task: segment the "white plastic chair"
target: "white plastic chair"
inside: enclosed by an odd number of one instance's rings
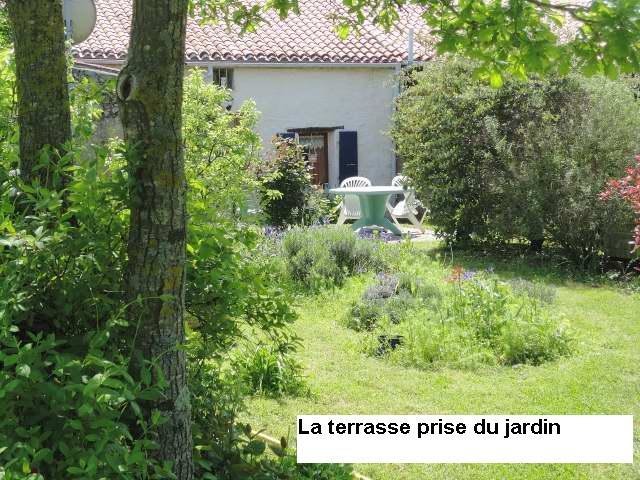
[[[344,224],[346,220],[353,219],[351,220],[356,220],[361,217],[360,204],[358,196],[346,194],[340,205],[336,208],[341,210],[337,221],[337,225]],[[369,187],[373,185],[370,180],[364,177],[350,177],[343,180],[340,185],[341,188],[346,187]]]
[[[415,193],[411,190],[407,190],[404,194],[404,199],[400,200],[395,206],[388,202],[387,205],[387,210],[390,216],[396,225],[400,226],[399,219],[404,219],[408,220],[422,233],[424,233],[424,229],[422,225],[422,221],[424,218],[424,213],[419,221],[417,217],[418,213],[418,207],[422,206],[421,202],[415,198]],[[392,182],[392,186],[397,187],[403,187],[407,184],[408,178],[405,176],[400,175],[393,178]]]

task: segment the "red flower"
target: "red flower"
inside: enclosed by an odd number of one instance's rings
[[[463,267],[461,266],[455,266],[452,271],[451,276],[447,277],[447,281],[451,283],[458,282],[460,282],[463,278],[464,273],[465,271]]]
[[[640,249],[640,154],[635,158],[637,166],[626,168],[626,176],[618,180],[614,179],[609,181],[606,189],[600,195],[601,200],[608,200],[614,197],[620,197],[631,206],[637,215],[634,237],[635,246],[634,251]]]

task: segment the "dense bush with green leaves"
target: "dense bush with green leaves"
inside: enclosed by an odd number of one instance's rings
[[[188,201],[189,221],[187,253],[188,267],[186,294],[186,307],[192,329],[202,337],[198,340],[200,358],[209,360],[228,350],[239,338],[241,325],[246,324],[271,331],[276,335],[295,319],[286,291],[275,277],[277,272],[269,266],[275,259],[257,253],[264,238],[258,228],[240,221],[240,214],[248,202],[247,193],[258,184],[253,172],[258,159],[259,139],[254,131],[257,114],[252,103],[245,104],[236,112],[228,112],[222,105],[229,97],[229,91],[205,83],[199,71],[187,77],[185,85],[184,124],[186,171],[189,186]]]
[[[319,223],[326,223],[325,219],[331,215],[331,202],[320,192],[315,189],[312,183],[311,168],[305,157],[303,147],[292,140],[277,137],[272,140],[273,148],[271,156],[262,163],[257,171],[260,181],[261,205],[268,224],[277,227],[282,227],[300,225],[313,225]]]
[[[146,377],[148,383],[136,382],[128,372],[128,359],[115,357],[103,349],[114,326],[107,326],[86,338],[87,346],[80,346],[72,342],[56,340],[55,335],[29,334],[27,340],[20,340],[17,335],[3,335],[0,341],[0,361],[4,362],[0,376],[0,392],[3,408],[0,424],[0,472],[4,478],[42,478],[129,478],[171,478],[170,467],[162,468],[149,458],[156,446],[151,435],[146,434],[147,428],[162,421],[160,414],[151,418],[151,426],[141,414],[139,403],[161,397],[161,389],[150,384],[151,374]],[[136,425],[142,434],[132,436],[131,425]]]
[[[194,209],[199,215],[206,206],[206,216],[208,220],[215,217],[234,218],[247,208],[248,194],[259,186],[253,171],[259,162],[261,142],[255,128],[259,115],[253,102],[244,102],[236,112],[227,111],[224,106],[231,98],[230,91],[205,82],[201,71],[196,69],[185,79],[183,111],[183,131],[185,147],[185,161],[189,184],[190,216],[194,215]],[[200,218],[196,217],[191,222],[198,222]]]
[[[282,248],[289,276],[297,283],[312,291],[341,285],[350,276],[372,270],[379,271],[383,269],[385,262],[382,250],[382,245],[378,242],[361,239],[347,226],[339,227],[321,227],[299,228],[291,230],[286,233],[282,242]]]
[[[573,75],[525,81],[507,78],[502,88],[494,89],[473,77],[473,64],[454,58],[431,62],[422,72],[413,74],[413,84],[400,97],[394,121],[393,134],[398,153],[404,161],[405,173],[411,177],[422,201],[428,204],[431,223],[451,241],[475,240],[492,241],[529,240],[538,248],[546,237],[560,245],[576,259],[585,259],[601,251],[607,234],[628,226],[631,211],[620,203],[604,204],[598,201],[598,195],[606,181],[626,167],[640,148],[640,105],[634,99],[633,92],[625,82]]]
[[[277,227],[302,224],[303,213],[308,193],[312,186],[312,178],[309,164],[305,161],[303,148],[292,140],[275,137],[272,142],[273,151],[270,158],[262,164],[259,174],[262,185],[262,195],[261,204],[268,223]]]
[[[3,366],[0,376],[0,389],[6,414],[0,424],[0,445],[11,447],[1,453],[6,478],[22,478],[25,474],[34,472],[45,478],[167,478],[168,471],[150,459],[156,446],[152,438],[144,433],[151,422],[162,422],[160,417],[142,419],[139,403],[161,395],[161,384],[151,385],[150,365],[133,376],[129,364],[135,327],[124,320],[126,307],[122,292],[126,231],[126,181],[119,149],[105,149],[99,161],[83,161],[72,149],[56,168],[43,156],[41,167],[49,169],[51,177],[61,180],[60,170],[73,174],[63,190],[48,190],[38,185],[24,185],[16,175],[10,175],[3,161],[0,166],[0,278],[0,356]]]

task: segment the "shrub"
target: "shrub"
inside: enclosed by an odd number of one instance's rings
[[[601,195],[601,199],[607,201],[611,201],[615,198],[620,198],[629,204],[636,214],[636,224],[634,242],[635,246],[634,251],[640,250],[640,155],[636,157],[636,165],[626,170],[627,175],[621,179],[615,180],[611,180],[608,184],[607,188]]]
[[[310,290],[314,290],[341,285],[347,277],[353,275],[376,269],[381,270],[383,266],[383,262],[379,244],[365,240],[359,239],[348,226],[341,227],[317,227],[292,229],[284,237],[282,246],[288,272],[292,279]]]
[[[246,209],[249,198],[247,193],[256,190],[259,185],[254,172],[259,160],[260,138],[254,130],[259,116],[254,103],[246,102],[235,112],[228,112],[223,104],[231,98],[230,91],[211,84],[206,83],[200,71],[195,70],[186,78],[183,111],[183,131],[185,147],[185,168],[189,184],[190,215],[192,224],[210,223],[213,218],[235,219],[237,215]]]
[[[24,478],[31,474],[30,478],[90,478],[157,479],[168,478],[171,474],[168,466],[162,467],[150,458],[156,445],[146,430],[161,421],[160,415],[153,416],[149,425],[141,415],[139,402],[160,397],[161,389],[134,381],[128,372],[127,359],[107,360],[110,354],[103,349],[109,335],[115,330],[112,325],[88,337],[88,346],[78,349],[68,342],[57,340],[54,335],[29,335],[29,341],[23,342],[13,335],[5,334],[0,338],[0,360],[5,364],[0,374],[0,395],[2,399],[3,413],[0,423],[0,476],[8,478]],[[134,440],[130,426],[136,423],[141,430]]]
[[[518,364],[526,364],[537,365],[554,359],[570,352],[570,344],[569,337],[556,321],[543,314],[539,314],[536,318],[532,318],[527,321],[521,320],[507,323],[503,329],[499,340],[501,359],[502,363],[509,365]]]
[[[411,292],[402,287],[398,276],[381,273],[376,276],[376,283],[366,289],[359,302],[353,303],[347,323],[348,327],[358,331],[364,330],[371,331],[383,323],[397,324],[406,319],[407,315],[418,306],[419,302]]]
[[[274,150],[271,157],[262,167],[259,174],[262,185],[262,207],[269,224],[280,227],[290,225],[298,225],[302,223],[308,193],[312,187],[312,178],[309,164],[305,161],[303,148],[292,140],[275,137],[272,142]]]
[[[400,97],[392,134],[398,151],[404,162],[406,174],[412,178],[421,199],[429,206],[431,223],[451,241],[476,240],[500,242],[526,238],[538,249],[546,237],[561,245],[576,260],[588,259],[601,250],[604,237],[609,230],[630,221],[630,211],[619,204],[604,205],[596,199],[606,180],[629,164],[632,155],[640,145],[640,107],[634,100],[633,93],[624,82],[570,75],[562,78],[535,79],[525,82],[508,78],[501,89],[493,89],[473,77],[473,64],[455,58],[431,62],[422,73],[415,74],[415,84]]]
[[[268,224],[277,227],[304,225],[308,226],[320,224],[327,224],[335,214],[335,203],[312,183],[311,167],[307,160],[302,146],[292,140],[276,137],[272,140],[273,150],[270,157],[259,166],[257,172],[260,183],[261,205]]]
[[[475,342],[473,337],[468,330],[455,322],[443,323],[434,318],[416,317],[403,324],[401,331],[403,341],[401,347],[389,353],[391,360],[402,364],[419,368],[436,368],[446,366],[455,368],[468,369],[476,368],[485,365],[498,365],[497,355],[487,346]]]
[[[256,347],[240,349],[233,362],[234,368],[242,382],[248,389],[250,393],[269,395],[298,395],[304,390],[304,382],[302,378],[302,367],[291,355],[296,350],[291,348],[290,344],[278,345],[260,345]]]
[[[363,299],[366,300],[387,299],[397,294],[400,286],[400,281],[398,277],[394,275],[383,273],[379,273],[376,277],[376,283],[368,288],[363,295]]]
[[[0,49],[6,48],[11,45],[12,40],[12,36],[11,27],[6,9],[3,9],[0,13]]]
[[[0,444],[12,446],[0,452],[0,458],[6,477],[36,472],[47,478],[167,478],[168,470],[149,458],[157,446],[146,430],[162,421],[160,415],[147,419],[141,416],[139,402],[156,398],[161,394],[162,383],[151,385],[151,369],[146,365],[133,379],[130,369],[131,340],[135,329],[123,320],[126,307],[122,291],[127,223],[125,202],[127,186],[119,150],[105,149],[97,161],[81,161],[72,151],[59,168],[68,168],[67,162],[74,160],[73,177],[62,193],[24,184],[16,177],[5,175],[0,188],[0,318],[0,389],[6,414],[0,424]],[[50,168],[53,177],[60,177],[43,156],[42,168]],[[12,201],[11,192],[19,192],[20,209]]]
[[[369,331],[378,326],[385,316],[385,304],[384,300],[378,299],[373,299],[356,303],[352,306],[349,317],[347,322],[347,326],[352,329],[358,331]]]
[[[15,88],[15,67],[13,58],[8,50],[3,50],[1,43],[1,37],[2,23],[0,19],[0,158],[2,158],[4,166],[17,165],[17,135],[16,100],[14,92]]]

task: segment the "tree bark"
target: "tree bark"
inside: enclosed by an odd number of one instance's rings
[[[160,460],[172,462],[178,480],[191,480],[193,476],[190,396],[187,385],[185,353],[179,347],[184,341],[184,306],[186,227],[186,186],[182,137],[182,109],[185,41],[188,0],[135,0],[128,60],[118,79],[117,92],[121,107],[125,139],[129,147],[129,169],[131,177],[131,216],[128,249],[127,294],[133,305],[128,314],[133,325],[138,325],[135,348],[143,360],[157,362],[168,384],[163,400],[150,402],[144,407],[147,414],[157,409],[167,418],[167,422],[157,428],[157,437],[160,447],[158,454]]]
[[[7,4],[9,17],[13,29],[18,101],[18,117],[21,178],[28,182],[39,179],[42,184],[51,187],[51,177],[46,170],[35,171],[40,153],[45,146],[50,146],[60,154],[64,153],[64,144],[71,139],[71,127],[63,15],[61,0],[8,0]]]

